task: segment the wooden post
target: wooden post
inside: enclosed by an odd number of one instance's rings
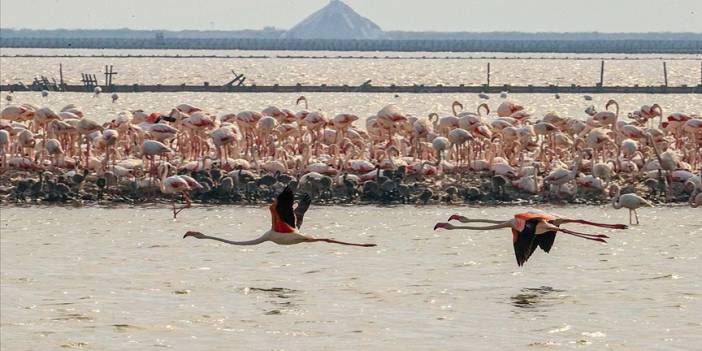
[[[109,65],[109,69],[107,64],[106,66],[105,64],[105,72],[104,70],[105,78],[105,86],[110,88],[113,84],[113,75],[117,74],[118,73],[113,71],[113,65]]]
[[[63,73],[62,69],[62,65],[60,62],[59,67],[60,83],[60,84],[63,88],[64,84]]]
[[[664,80],[664,84],[667,88],[668,86],[667,67],[667,65],[665,61],[664,60],[663,65]]]
[[[490,84],[490,74],[491,76],[490,62],[488,62],[487,65],[487,85],[489,88]]]
[[[603,59],[601,62],[600,83],[599,85],[602,87],[603,86],[604,74],[604,70],[605,62]]]

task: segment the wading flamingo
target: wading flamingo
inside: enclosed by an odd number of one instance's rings
[[[173,200],[173,218],[175,219],[180,212],[186,208],[190,208],[192,204],[189,193],[193,190],[203,188],[201,184],[191,177],[184,175],[176,175],[168,177],[167,178],[169,167],[163,167],[163,173],[161,183],[161,189],[162,193],[167,194],[174,195]],[[186,203],[182,207],[177,209],[175,204],[176,198],[174,197],[181,193]]]
[[[610,194],[613,195],[612,200],[612,204],[615,209],[619,209],[623,207],[629,209],[629,218],[630,224],[635,224],[632,221],[632,217],[631,215],[633,211],[636,221],[635,225],[639,223],[638,215],[636,210],[641,207],[653,207],[652,203],[646,200],[635,194],[630,193],[624,194],[620,194],[620,188],[616,185],[612,185],[610,189]]]

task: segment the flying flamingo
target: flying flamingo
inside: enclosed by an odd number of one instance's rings
[[[436,223],[434,230],[441,228],[451,230],[459,229],[476,230],[491,230],[511,227],[513,235],[513,244],[517,262],[520,267],[526,262],[538,246],[544,251],[548,253],[553,245],[557,232],[571,235],[585,239],[607,243],[604,239],[609,237],[603,234],[587,234],[560,228],[562,224],[575,223],[613,229],[626,229],[627,225],[597,223],[584,220],[561,218],[556,216],[538,212],[517,213],[512,219],[504,221],[481,219],[471,219],[458,215],[452,215],[449,220],[457,220],[463,223],[490,223],[494,225],[484,227],[466,226],[457,226],[450,223]]]
[[[272,218],[272,228],[257,239],[246,241],[232,241],[216,237],[203,234],[199,232],[191,231],[186,232],[183,238],[192,237],[199,239],[209,239],[218,241],[233,245],[256,245],[268,241],[274,242],[279,245],[290,245],[309,242],[324,242],[345,245],[367,247],[373,247],[377,244],[360,244],[344,242],[325,238],[314,238],[299,232],[305,214],[311,202],[311,198],[307,194],[302,198],[297,207],[293,210],[294,194],[288,185],[278,196],[269,207]]]

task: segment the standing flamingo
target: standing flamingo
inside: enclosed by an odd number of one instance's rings
[[[690,205],[692,208],[696,208],[700,206],[702,206],[702,190],[698,189],[696,189],[691,194],[688,201]]]
[[[615,209],[619,209],[623,207],[627,208],[629,211],[629,218],[630,224],[635,224],[632,221],[632,217],[631,215],[633,211],[636,221],[635,225],[639,223],[638,215],[636,210],[641,207],[647,206],[648,207],[653,207],[652,203],[646,200],[635,194],[628,193],[626,194],[620,194],[620,188],[616,185],[612,185],[610,189],[610,193],[614,195],[612,198],[612,204]]]
[[[516,112],[521,111],[525,108],[524,107],[518,104],[511,101],[504,101],[498,106],[497,113],[499,117],[507,117],[511,115]]]
[[[192,178],[186,175],[176,175],[167,177],[169,169],[169,167],[163,167],[163,173],[160,186],[162,193],[174,195],[173,200],[173,218],[175,219],[180,212],[186,208],[190,208],[192,204],[189,193],[193,190],[202,188],[202,185]],[[175,199],[175,195],[182,194],[186,204],[180,208],[176,210]]]
[[[367,247],[373,247],[377,244],[360,244],[344,242],[325,238],[314,238],[299,232],[305,214],[311,202],[311,198],[306,194],[299,203],[297,207],[293,210],[294,195],[289,186],[282,191],[269,207],[272,218],[272,228],[257,239],[246,241],[232,241],[216,237],[203,234],[199,232],[191,231],[186,232],[183,238],[192,237],[199,239],[209,239],[218,241],[233,245],[256,245],[268,241],[274,242],[279,245],[290,245],[309,242],[324,242],[345,245]]]
[[[512,219],[504,221],[481,219],[471,219],[458,215],[452,215],[449,220],[457,220],[463,223],[490,223],[494,225],[484,227],[464,226],[456,226],[449,223],[436,223],[434,230],[441,228],[451,230],[459,229],[476,230],[491,230],[511,227],[513,235],[513,244],[517,262],[520,267],[526,262],[538,246],[548,254],[555,240],[556,233],[559,232],[590,240],[606,243],[604,239],[609,237],[602,234],[587,234],[560,228],[562,224],[575,223],[613,229],[626,229],[627,225],[617,224],[607,224],[591,222],[586,220],[561,218],[556,216],[538,212],[526,212],[517,214]]]

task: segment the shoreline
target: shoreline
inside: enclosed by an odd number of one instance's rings
[[[249,206],[256,207],[270,204],[277,193],[290,182],[297,194],[311,193],[314,206],[341,206],[345,207],[364,206],[470,206],[474,207],[547,206],[611,206],[611,199],[604,189],[579,187],[575,194],[555,194],[543,191],[535,194],[520,190],[508,184],[493,184],[501,178],[493,178],[488,172],[478,172],[466,174],[459,178],[445,176],[424,177],[423,181],[412,175],[386,179],[383,184],[370,180],[359,184],[333,183],[322,190],[298,183],[298,178],[285,174],[277,175],[289,178],[286,183],[275,180],[275,175],[261,173],[259,178],[244,183],[238,180],[225,181],[232,175],[222,176],[213,184],[208,172],[192,172],[193,177],[208,185],[191,193],[192,204],[199,206]],[[100,189],[99,182],[105,182],[104,176],[89,175],[85,177],[70,171],[59,176],[47,171],[40,173],[21,171],[12,171],[0,175],[0,203],[4,206],[48,206],[99,207],[124,206],[161,208],[171,206],[174,196],[165,195],[156,187],[137,187],[137,180],[123,179]],[[645,188],[643,180],[618,178],[610,183],[622,187],[624,193],[641,193],[649,201],[656,205],[687,205],[689,196],[685,191],[682,184],[673,184],[673,197],[666,202],[661,194]],[[176,205],[184,203],[179,195],[176,199]],[[274,182],[269,185],[256,184],[263,181]]]

